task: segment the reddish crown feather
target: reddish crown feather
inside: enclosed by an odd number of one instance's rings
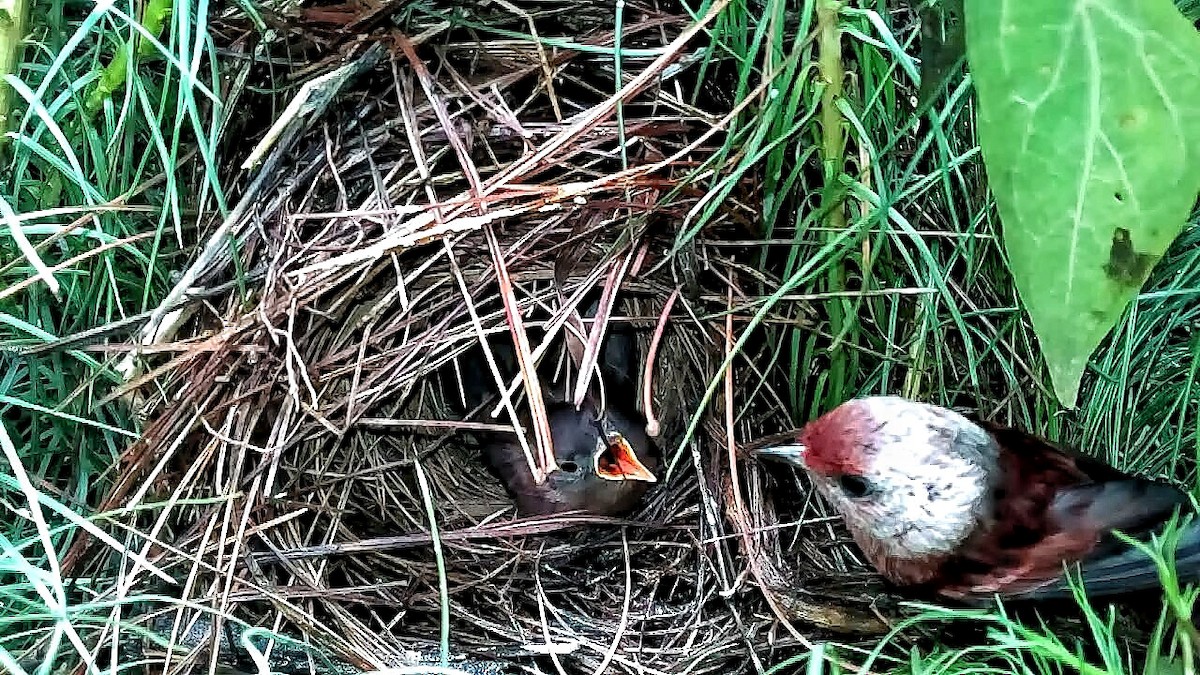
[[[835,476],[851,474],[855,475],[864,473],[866,460],[862,452],[869,444],[869,438],[874,426],[869,413],[864,406],[855,401],[850,401],[837,407],[805,426],[799,435],[799,442],[805,446],[804,461],[807,468],[814,472],[828,476]]]

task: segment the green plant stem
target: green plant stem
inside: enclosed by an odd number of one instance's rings
[[[26,24],[26,18],[28,7],[25,0],[0,0],[0,77],[17,74],[17,70],[20,66],[20,59]],[[13,93],[11,87],[5,83],[0,83],[0,132],[7,131],[9,127]],[[0,139],[6,138],[1,132]],[[0,144],[7,142],[1,139]]]
[[[843,94],[844,69],[839,21],[840,2],[836,0],[819,0],[816,9],[818,28],[818,66],[824,86],[821,101],[820,120],[821,148],[824,171],[822,211],[825,215],[827,241],[836,236],[846,227],[847,222],[839,180],[845,159],[844,119],[836,104]],[[842,402],[846,380],[847,352],[841,345],[847,316],[845,301],[835,298],[828,303],[830,330],[834,338],[829,348],[829,385],[826,389],[826,400],[828,407]],[[831,266],[827,274],[827,290],[831,292],[842,291],[845,285],[844,267],[839,263]]]

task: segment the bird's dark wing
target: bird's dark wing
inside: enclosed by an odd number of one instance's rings
[[[1150,481],[1130,478],[1125,480],[1085,485],[1061,491],[1051,506],[1050,518],[1058,522],[1063,531],[1074,530],[1093,534],[1097,545],[1080,561],[1079,572],[1090,598],[1155,588],[1160,584],[1157,569],[1148,556],[1111,534],[1115,529],[1138,539],[1146,540],[1180,508],[1187,508],[1189,501],[1185,494],[1171,486]],[[1195,577],[1200,568],[1200,530],[1193,526],[1184,534],[1177,552],[1177,571],[1184,576]],[[1070,596],[1072,590],[1065,579],[1059,577],[1054,582],[1017,595],[1024,598],[1038,599]]]
[[[994,488],[994,517],[965,545],[962,555],[944,565],[950,576],[945,594],[966,599],[988,599],[996,593],[1008,598],[1035,599],[1070,596],[1070,589],[1063,577],[1063,561],[1080,561],[1088,593],[1096,596],[1156,586],[1158,581],[1149,562],[1111,534],[1115,528],[1134,536],[1143,535],[1160,526],[1187,499],[1183,493],[1168,485],[1131,477],[1101,463],[1064,451],[1033,435],[998,425],[980,424],[994,435],[1001,449],[999,460],[1003,482]],[[1200,566],[1200,539],[1198,535],[1195,556]]]
[[[935,583],[943,595],[967,601],[990,600],[996,592],[1004,595],[1046,584],[1062,573],[1061,560],[1082,557],[1094,546],[1094,534],[1061,530],[1058,523],[1049,517],[1051,506],[1061,490],[1091,482],[1071,458],[1036,438],[1003,428],[983,425],[995,436],[1001,449],[998,459],[1000,482],[992,487],[993,511],[990,518],[981,524],[976,534],[966,541],[958,554],[943,563]]]

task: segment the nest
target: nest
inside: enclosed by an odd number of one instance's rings
[[[297,636],[354,665],[381,667],[439,647],[448,630],[450,652],[477,661],[581,672],[739,672],[770,650],[803,644],[808,635],[878,626],[853,606],[868,599],[863,568],[833,520],[801,491],[786,518],[772,512],[759,468],[738,458],[738,443],[795,426],[786,409],[792,373],[769,356],[778,333],[763,329],[733,349],[761,302],[753,288],[780,286],[732,242],[756,237],[752,174],[733,183],[720,203],[706,203],[712,161],[735,114],[718,78],[708,77],[708,110],[683,103],[678,93],[700,81],[689,16],[630,2],[623,45],[649,55],[625,60],[626,86],[614,97],[612,57],[489,37],[434,16],[410,15],[403,31],[375,28],[369,40],[349,41],[346,22],[366,32],[377,19],[328,10],[288,24],[292,48],[271,66],[290,61],[297,81],[322,84],[307,93],[300,115],[268,132],[261,116],[234,114],[232,138],[274,138],[263,150],[231,145],[224,161],[238,196],[230,216],[215,223],[176,290],[145,329],[140,357],[144,373],[126,393],[148,414],[144,437],[125,451],[105,506],[156,502],[160,508],[129,517],[131,529],[147,537],[152,564],[187,585],[163,591],[227,618]],[[642,356],[654,355],[647,382],[669,472],[628,519],[516,518],[507,495],[478,461],[469,426],[455,413],[454,360],[481,338],[539,328],[547,333],[542,358],[558,360],[581,295],[608,285],[620,300],[605,321],[636,328]],[[792,301],[756,318],[759,326],[789,329],[812,320],[812,308]],[[82,540],[67,559],[67,569],[108,563]],[[231,91],[231,111],[265,109],[248,89]],[[573,21],[611,12],[611,5],[571,5]],[[209,657],[196,652],[171,667],[206,671]],[[251,64],[240,82],[262,81],[271,68]],[[585,44],[612,45],[613,34],[591,30]],[[525,19],[515,16],[483,23],[521,29]],[[130,581],[152,589],[156,580],[140,568]],[[303,52],[333,53],[341,58],[299,59]],[[220,25],[231,37],[244,27],[231,22]],[[261,50],[232,39],[233,49]]]

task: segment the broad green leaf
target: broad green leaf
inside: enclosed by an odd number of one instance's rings
[[[1154,264],[1181,230],[1200,190],[1200,36],[1169,0],[967,0],[966,9],[968,60],[978,97],[977,125],[988,177],[1002,221],[1004,244],[1018,291],[1031,319],[1060,402],[1073,408],[1087,360],[1140,289]]]

